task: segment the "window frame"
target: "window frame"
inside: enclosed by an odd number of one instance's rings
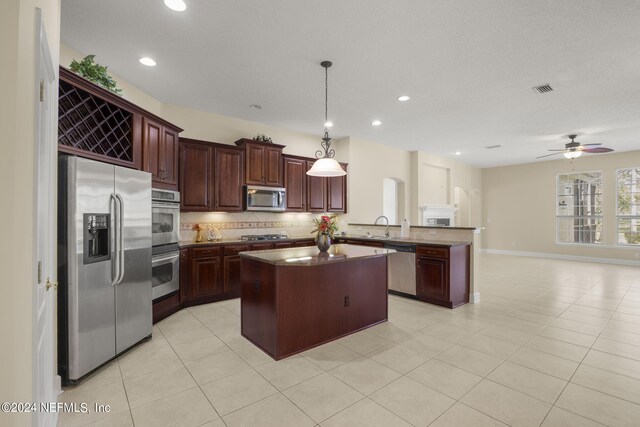
[[[615,205],[616,227],[616,246],[623,247],[632,248],[636,248],[640,247],[640,243],[624,243],[619,241],[620,227],[620,219],[638,219],[640,222],[640,214],[634,215],[620,214],[618,209],[619,193],[619,184],[618,175],[620,171],[634,169],[640,170],[640,165],[635,167],[624,167],[615,169]]]
[[[604,175],[603,170],[589,170],[585,171],[577,171],[556,173],[554,206],[556,223],[555,226],[555,243],[559,245],[604,246],[604,203],[602,199],[604,196]],[[599,174],[600,196],[600,207],[601,213],[597,215],[560,215],[559,209],[561,198],[559,191],[561,185],[560,180],[560,176],[576,176],[584,174],[595,174]],[[590,220],[600,220],[599,241],[591,242],[565,241],[561,241],[559,237],[561,232],[560,225],[563,220],[572,219],[577,219],[582,218]]]

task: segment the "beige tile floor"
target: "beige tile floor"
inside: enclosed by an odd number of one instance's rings
[[[59,425],[146,426],[458,426],[640,426],[640,268],[482,254],[477,279],[483,301],[451,310],[393,296],[389,297],[390,321],[276,363],[240,336],[239,299],[185,309],[154,326],[152,339],[99,370],[82,384],[63,393],[61,401],[110,404],[111,413],[61,414]]]

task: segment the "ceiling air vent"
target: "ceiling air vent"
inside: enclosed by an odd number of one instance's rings
[[[486,146],[485,148],[488,149],[493,149],[503,147],[499,144],[495,145]]]
[[[541,94],[553,91],[553,89],[549,84],[546,84],[535,87],[532,89]]]

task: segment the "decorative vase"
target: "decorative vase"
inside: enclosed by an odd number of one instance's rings
[[[317,246],[321,253],[322,252],[327,252],[331,245],[331,238],[329,234],[327,233],[320,233],[317,237]]]
[[[196,239],[195,237],[195,242],[198,243],[202,242],[203,238],[202,240],[201,230],[197,230]]]

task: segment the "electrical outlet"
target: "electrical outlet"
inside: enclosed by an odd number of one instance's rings
[[[344,305],[345,307],[349,307],[350,305],[350,298],[349,296],[345,296],[344,301]]]

